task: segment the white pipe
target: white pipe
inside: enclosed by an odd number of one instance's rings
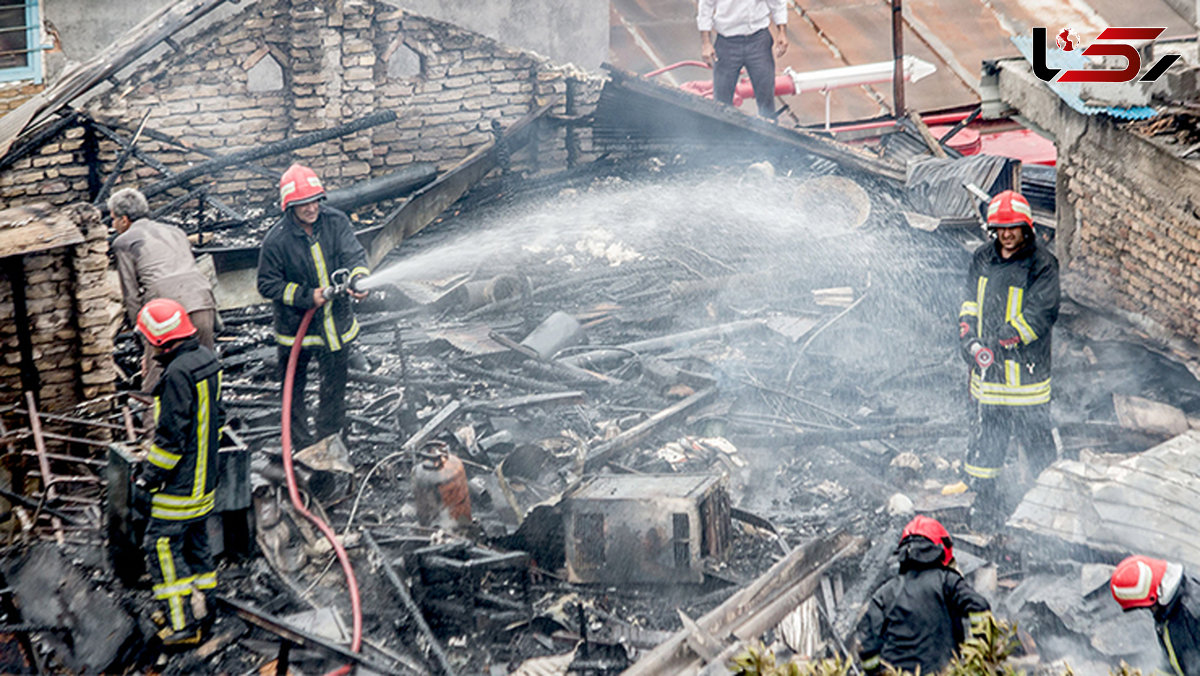
[[[833,89],[892,82],[894,61],[889,60],[870,64],[800,72],[794,72],[790,66],[784,69],[784,73],[793,79],[796,94],[807,92],[821,92]],[[911,82],[915,82],[937,71],[936,66],[913,55],[904,55],[904,80]]]

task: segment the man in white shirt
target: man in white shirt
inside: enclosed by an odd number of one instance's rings
[[[787,0],[699,0],[697,22],[701,37],[703,60],[713,67],[713,96],[715,101],[731,104],[741,69],[745,67],[754,90],[759,116],[768,119],[775,118],[774,95],[775,69],[774,58],[785,53],[788,46],[786,32]]]

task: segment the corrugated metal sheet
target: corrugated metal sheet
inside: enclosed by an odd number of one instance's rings
[[[1120,555],[1137,552],[1178,561],[1193,569],[1200,566],[1200,528],[1195,517],[1195,506],[1200,499],[1200,431],[1192,430],[1139,454],[1106,464],[1103,457],[1059,461],[1042,473],[1033,489],[1028,492],[1010,519],[1011,525],[1042,535]]]
[[[41,203],[7,209],[0,212],[0,258],[39,252],[82,243],[85,237],[71,219],[46,204]]]
[[[1090,106],[1085,104],[1081,94],[1082,84],[1054,82],[1046,85],[1073,109],[1086,115],[1093,115],[1103,113],[1119,119],[1132,120],[1148,119],[1157,115],[1157,110],[1148,106],[1121,107],[1117,106]],[[1067,52],[1056,50],[1046,50],[1046,63],[1048,67],[1073,69],[1084,68],[1091,62],[1078,50]],[[1026,60],[1032,63],[1033,43],[1031,36],[1020,35],[1012,37],[1012,41]]]

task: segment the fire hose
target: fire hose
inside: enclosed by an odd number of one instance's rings
[[[290,350],[283,387],[282,414],[282,456],[288,491],[293,508],[316,526],[331,544],[345,575],[351,602],[353,621],[352,639],[350,648],[352,652],[360,652],[362,640],[362,614],[358,584],[346,551],[329,525],[308,510],[301,501],[293,467],[291,428],[291,418],[292,398],[295,373],[304,336],[317,308],[313,307],[306,311],[297,330],[294,342]],[[335,285],[322,291],[327,303],[354,287],[346,270],[337,270],[332,276]],[[326,676],[342,676],[351,670],[350,665],[344,665]]]

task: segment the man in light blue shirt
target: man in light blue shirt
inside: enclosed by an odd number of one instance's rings
[[[699,0],[697,22],[701,37],[703,60],[713,67],[713,98],[718,102],[731,104],[741,69],[745,67],[753,87],[759,116],[768,119],[775,118],[774,96],[775,68],[774,58],[786,53],[788,45],[786,32],[787,6],[786,0]]]

